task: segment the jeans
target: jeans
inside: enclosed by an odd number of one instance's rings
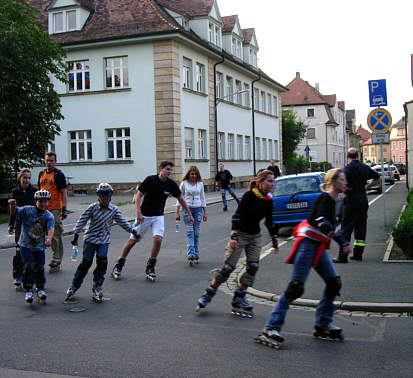
[[[236,201],[238,204],[239,202],[239,200],[236,195],[232,188],[232,187],[229,186],[228,189],[223,189],[221,189],[221,192],[224,209],[225,208],[227,207],[226,192],[228,190],[228,191],[231,195]]]
[[[105,278],[106,271],[107,267],[107,258],[109,243],[101,244],[95,244],[84,240],[83,251],[83,260],[79,265],[75,273],[72,283],[72,287],[76,289],[80,288],[84,278],[93,262],[93,258],[96,252],[96,267],[93,273],[93,280],[97,285],[101,286]],[[101,260],[106,261],[106,263],[100,262]],[[104,258],[99,260],[98,257]]]
[[[290,281],[299,281],[304,284],[308,276],[313,263],[317,248],[316,245],[307,240],[303,240],[298,247],[295,255],[293,272]],[[265,326],[265,329],[274,329],[280,331],[284,322],[290,304],[284,292],[277,302]],[[328,296],[324,293],[317,307],[315,317],[315,325],[320,326],[326,326],[331,324],[333,320],[334,302],[335,296]],[[324,250],[315,269],[324,281],[337,276],[333,263],[325,250]]]
[[[198,207],[196,208],[189,208],[193,217],[194,222],[192,227],[189,223],[189,218],[188,214],[184,211],[183,218],[186,228],[187,242],[187,253],[188,257],[199,257],[199,243],[200,225],[202,220],[203,212],[203,207]]]
[[[20,251],[23,264],[23,279],[22,279],[24,290],[31,290],[34,283],[37,289],[43,289],[46,281],[44,273],[45,255],[45,250],[33,250],[30,248],[20,247]]]

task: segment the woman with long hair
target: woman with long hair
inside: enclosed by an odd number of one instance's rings
[[[272,192],[274,185],[274,176],[272,172],[268,170],[263,170],[251,181],[249,189],[243,196],[237,209],[232,218],[232,229],[229,242],[226,248],[223,267],[215,273],[215,276],[206,291],[198,301],[197,311],[207,306],[221,284],[227,281],[231,273],[235,268],[242,251],[245,251],[247,261],[245,272],[240,276],[239,285],[235,291],[232,301],[233,313],[239,315],[251,317],[253,308],[245,299],[247,288],[253,285],[256,273],[259,266],[259,259],[261,251],[261,244],[260,221],[265,217],[265,224],[272,238],[274,253],[278,252],[277,240],[272,220]]]
[[[17,182],[18,186],[12,190],[12,194],[11,198],[16,200],[16,205],[20,207],[28,205],[35,206],[34,194],[38,189],[31,185],[31,178],[32,174],[31,170],[27,168],[23,168],[17,176]],[[21,233],[21,221],[15,214],[10,216],[8,231],[10,235],[15,233],[15,240],[16,252],[13,258],[13,267],[12,274],[16,290],[22,290],[22,285],[23,263],[21,257],[19,245],[19,241]]]
[[[187,241],[187,255],[189,263],[198,262],[199,258],[199,244],[200,226],[202,219],[205,223],[207,220],[206,204],[204,191],[204,187],[199,169],[195,166],[190,166],[185,174],[180,181],[180,189],[194,219],[193,225],[190,224],[188,214],[184,213],[183,217],[186,229]],[[177,200],[176,207],[176,220],[180,221],[180,205]]]
[[[304,293],[304,285],[312,266],[324,281],[326,285],[323,295],[318,305],[315,316],[315,329],[314,336],[323,338],[336,339],[342,340],[341,329],[333,324],[334,300],[340,291],[341,281],[327,252],[332,237],[341,246],[346,253],[350,252],[349,245],[340,233],[334,234],[336,219],[336,201],[340,193],[345,193],[347,186],[347,182],[344,172],[338,168],[328,170],[324,179],[325,183],[320,185],[322,192],[314,202],[311,213],[308,219],[302,222],[294,229],[293,234],[296,238],[289,256],[285,262],[294,264],[293,272],[287,288],[276,304],[266,324],[262,333],[254,339],[258,342],[279,348],[284,340],[280,333],[290,304]]]

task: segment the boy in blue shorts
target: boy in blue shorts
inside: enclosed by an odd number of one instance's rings
[[[49,192],[45,190],[39,190],[34,195],[36,206],[30,206],[17,207],[15,198],[8,201],[10,206],[10,214],[13,215],[17,214],[22,223],[22,232],[19,245],[23,264],[23,287],[25,290],[25,301],[30,304],[34,301],[33,286],[35,283],[37,297],[41,303],[45,303],[47,296],[44,287],[46,281],[44,273],[45,255],[45,251],[46,247],[50,246],[54,231],[54,217],[47,209],[51,196]]]

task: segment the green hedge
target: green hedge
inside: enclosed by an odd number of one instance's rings
[[[403,251],[406,255],[413,258],[413,189],[410,189],[407,198],[407,206],[401,216],[398,224],[393,230],[392,235],[396,243]]]

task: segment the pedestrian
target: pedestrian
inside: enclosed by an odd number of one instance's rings
[[[342,339],[340,328],[333,325],[334,299],[340,293],[341,281],[327,252],[331,238],[338,242],[346,254],[350,251],[349,245],[340,234],[334,234],[334,226],[336,222],[336,215],[335,204],[339,193],[344,193],[346,189],[346,177],[341,169],[337,168],[328,171],[325,176],[325,183],[320,185],[322,192],[315,200],[309,218],[295,227],[293,234],[296,238],[289,256],[285,261],[294,265],[290,281],[286,289],[276,304],[265,326],[262,334],[257,337],[256,341],[279,347],[284,340],[280,333],[290,304],[304,293],[304,285],[312,266],[324,281],[326,285],[323,295],[318,305],[315,316],[315,336],[319,336]]]
[[[169,161],[161,161],[159,168],[159,174],[146,177],[139,187],[135,200],[137,230],[138,236],[131,235],[128,241],[124,245],[120,256],[112,271],[112,278],[119,279],[127,257],[130,251],[133,247],[143,236],[148,229],[152,228],[153,244],[150,253],[145,272],[148,279],[154,281],[156,277],[155,267],[162,242],[164,233],[164,210],[167,198],[170,194],[177,199],[188,215],[189,219],[189,224],[193,224],[194,220],[177,184],[173,180],[169,178],[172,172],[174,164]]]
[[[232,197],[236,200],[237,204],[240,202],[230,184],[233,177],[229,170],[224,169],[224,165],[221,161],[221,163],[219,163],[219,170],[215,177],[216,185],[217,190],[221,191],[223,206],[223,211],[228,211],[226,196],[226,191],[228,190]]]
[[[198,263],[199,257],[199,240],[201,219],[205,222],[207,221],[206,202],[205,200],[204,187],[199,169],[195,166],[190,166],[181,180],[180,189],[183,197],[188,206],[194,220],[193,225],[189,224],[189,216],[185,213],[183,217],[186,229],[187,239],[187,254],[190,265],[194,260]],[[176,213],[175,217],[176,221],[180,221],[180,204],[177,200],[176,207]]]
[[[281,174],[279,167],[275,164],[275,160],[273,159],[272,159],[270,160],[270,164],[267,169],[273,172],[275,179],[282,175]]]
[[[244,194],[238,207],[232,218],[232,229],[229,242],[225,250],[224,263],[222,269],[217,271],[210,285],[198,301],[197,311],[206,307],[216,293],[219,286],[228,280],[231,273],[235,268],[242,252],[244,249],[246,256],[246,267],[245,271],[241,276],[232,300],[233,313],[251,317],[253,314],[253,306],[248,303],[245,298],[247,288],[253,285],[259,265],[259,261],[261,250],[261,244],[260,221],[265,217],[265,224],[271,236],[274,253],[278,252],[277,240],[274,227],[272,220],[272,192],[274,185],[274,177],[272,172],[268,170],[264,170],[259,173],[250,183],[248,191]]]
[[[16,200],[16,205],[20,207],[27,206],[27,205],[34,206],[36,203],[34,199],[34,195],[37,190],[37,188],[31,185],[31,178],[32,174],[31,170],[27,168],[23,168],[17,176],[17,180],[18,186],[12,190],[12,194],[11,198]],[[21,233],[21,219],[14,214],[10,216],[8,231],[10,235],[14,233],[15,235],[15,245],[16,251],[12,261],[12,276],[14,280],[14,286],[16,290],[21,290],[22,286],[23,264],[20,251],[19,241]]]
[[[75,226],[72,245],[77,246],[79,234],[88,223],[84,236],[83,249],[83,258],[74,275],[71,286],[68,288],[65,301],[69,301],[80,287],[87,273],[93,262],[94,255],[96,254],[96,267],[93,273],[93,285],[92,289],[93,295],[93,300],[98,303],[101,303],[103,299],[102,285],[104,281],[108,263],[107,256],[110,243],[110,234],[113,221],[116,221],[124,230],[137,236],[136,228],[135,230],[122,215],[117,206],[111,204],[113,189],[108,183],[100,183],[96,190],[98,201],[89,205],[80,217]]]
[[[49,211],[53,214],[55,222],[55,230],[52,242],[52,257],[49,265],[51,273],[60,271],[63,254],[63,244],[62,240],[63,228],[62,220],[66,219],[67,215],[67,187],[66,178],[62,171],[56,168],[57,158],[55,152],[47,152],[45,155],[45,159],[46,169],[40,172],[38,178],[38,185],[40,190],[47,190],[51,195],[51,199],[49,202]]]
[[[44,190],[39,190],[34,193],[35,206],[28,205],[21,207],[16,207],[16,199],[10,199],[8,202],[10,206],[10,215],[17,214],[21,221],[22,225],[22,233],[19,243],[21,256],[23,263],[23,287],[25,291],[25,301],[30,304],[34,301],[33,285],[36,285],[36,295],[40,302],[45,303],[47,295],[44,289],[46,280],[44,275],[45,253],[46,247],[50,246],[54,230],[54,220],[53,216],[47,209],[51,196],[49,192]]]
[[[347,155],[349,163],[345,166],[344,171],[348,184],[348,188],[344,201],[344,205],[342,217],[341,231],[347,243],[351,241],[351,236],[354,230],[354,246],[352,256],[349,257],[353,260],[361,261],[366,243],[367,224],[368,210],[369,206],[366,191],[367,190],[380,182],[380,175],[374,170],[367,165],[360,162],[358,152],[356,148],[349,148]],[[333,261],[336,263],[348,263],[348,255],[340,249],[337,257]],[[371,179],[373,180],[369,183],[366,182]]]

